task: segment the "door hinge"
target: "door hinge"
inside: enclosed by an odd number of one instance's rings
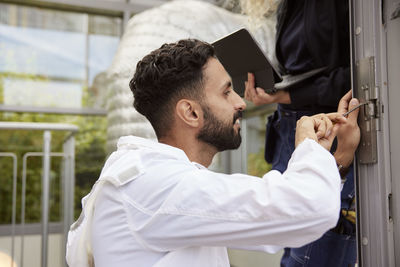
[[[361,164],[377,163],[377,131],[381,131],[381,113],[382,115],[379,88],[375,83],[375,66],[374,57],[366,57],[356,62],[357,73],[356,82],[357,91],[356,96],[359,99],[360,103],[368,103],[362,107],[359,114],[358,121],[361,132],[361,138],[358,150],[358,159]]]

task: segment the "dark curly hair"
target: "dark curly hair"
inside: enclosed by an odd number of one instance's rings
[[[146,117],[152,125],[158,138],[163,137],[169,131],[173,121],[173,110],[176,104],[180,99],[185,98],[202,101],[203,97],[203,67],[211,57],[215,57],[215,52],[213,48],[210,44],[194,39],[185,39],[174,43],[165,44],[152,52],[137,63],[136,71],[129,85],[134,96],[134,102],[133,104],[137,111]]]

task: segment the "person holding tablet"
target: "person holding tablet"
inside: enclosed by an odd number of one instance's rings
[[[278,103],[278,107],[274,114],[268,118],[265,150],[265,160],[272,164],[272,169],[282,171],[286,170],[288,161],[294,149],[294,141],[296,121],[304,115],[308,116],[324,112],[331,112],[335,110],[340,99],[350,89],[350,51],[349,28],[349,5],[347,0],[332,1],[328,0],[282,0],[277,12],[276,55],[283,74],[297,75],[318,68],[325,67],[324,71],[304,81],[273,94],[268,94],[261,88],[254,88],[254,75],[249,72],[245,93],[245,98],[257,105],[272,103]],[[341,194],[342,206],[342,212],[337,226],[329,231],[320,239],[311,244],[298,248],[286,248],[281,262],[281,266],[347,266],[353,266],[356,262],[356,249],[354,217],[349,219],[345,216],[352,207],[355,193],[353,173],[351,169],[351,159],[338,164],[342,175],[346,180]]]

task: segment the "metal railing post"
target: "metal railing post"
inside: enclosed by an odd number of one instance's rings
[[[20,250],[20,267],[24,266],[24,246],[25,226],[25,218],[26,196],[26,192],[27,170],[27,166],[28,158],[33,157],[43,157],[45,153],[41,152],[27,152],[27,153],[23,155],[22,174],[22,179],[21,200],[21,222],[20,233],[21,237]],[[53,152],[54,153],[50,153],[50,157],[61,157],[65,158],[68,156],[63,153],[59,153]]]
[[[42,235],[41,258],[41,263],[42,267],[47,267],[48,242],[48,234],[49,212],[49,197],[50,175],[50,163],[51,141],[51,131],[44,131],[43,138],[44,143],[43,144],[43,154],[44,152],[43,161],[42,187]]]
[[[63,198],[64,202],[63,208],[65,209],[64,227],[64,231],[68,229],[74,218],[73,209],[75,174],[74,170],[75,166],[74,161],[74,155],[75,151],[74,147],[75,143],[74,135],[79,129],[76,125],[59,123],[14,122],[2,122],[0,124],[0,130],[35,130],[43,131],[43,152],[28,152],[23,157],[21,207],[21,239],[20,262],[20,267],[24,266],[25,208],[26,193],[27,159],[30,156],[43,156],[42,172],[42,227],[41,262],[42,267],[47,267],[48,263],[48,248],[49,226],[49,216],[50,168],[51,156],[60,156],[64,157],[65,165],[64,176],[66,191]],[[65,153],[51,153],[51,131],[66,131],[70,133],[64,144],[64,149]],[[17,171],[17,159],[14,154],[13,202],[16,203]],[[14,260],[14,243],[15,227],[16,207],[13,203],[12,219],[12,256]],[[7,155],[13,153],[2,153]],[[65,252],[65,243],[63,247]]]
[[[15,234],[16,214],[16,203],[17,183],[17,158],[16,154],[7,152],[0,152],[0,157],[11,157],[13,161],[13,174],[12,195],[12,208],[11,229],[11,235],[12,233],[11,242],[11,255],[12,261],[15,261]]]
[[[63,148],[65,155],[64,159],[65,159],[64,171],[63,184],[64,189],[63,202],[63,209],[64,213],[63,215],[64,223],[63,228],[64,226],[64,234],[63,251],[66,251],[66,247],[67,237],[70,225],[74,222],[74,197],[75,175],[75,140],[73,135],[70,135],[64,143]],[[64,261],[64,266],[67,266],[65,259]]]

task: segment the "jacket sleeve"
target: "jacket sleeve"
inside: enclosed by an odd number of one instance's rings
[[[131,230],[134,238],[139,239],[144,246],[157,251],[168,251],[191,246],[255,246],[264,245],[297,247],[317,239],[325,232],[336,224],[338,218],[340,205],[340,180],[335,161],[332,155],[313,140],[307,139],[294,151],[286,172],[270,171],[261,178],[240,174],[229,175],[212,172],[206,169],[181,173],[185,176],[176,186],[162,189],[162,204],[156,209],[151,209],[141,206],[137,202],[127,207],[131,224]]]
[[[320,76],[311,79],[307,82],[291,88],[289,90],[291,101],[293,106],[302,106],[306,103],[311,103],[311,105],[316,105],[321,106],[330,107],[335,111],[340,99],[347,91],[351,89],[350,76],[350,67],[339,67],[324,75]]]

